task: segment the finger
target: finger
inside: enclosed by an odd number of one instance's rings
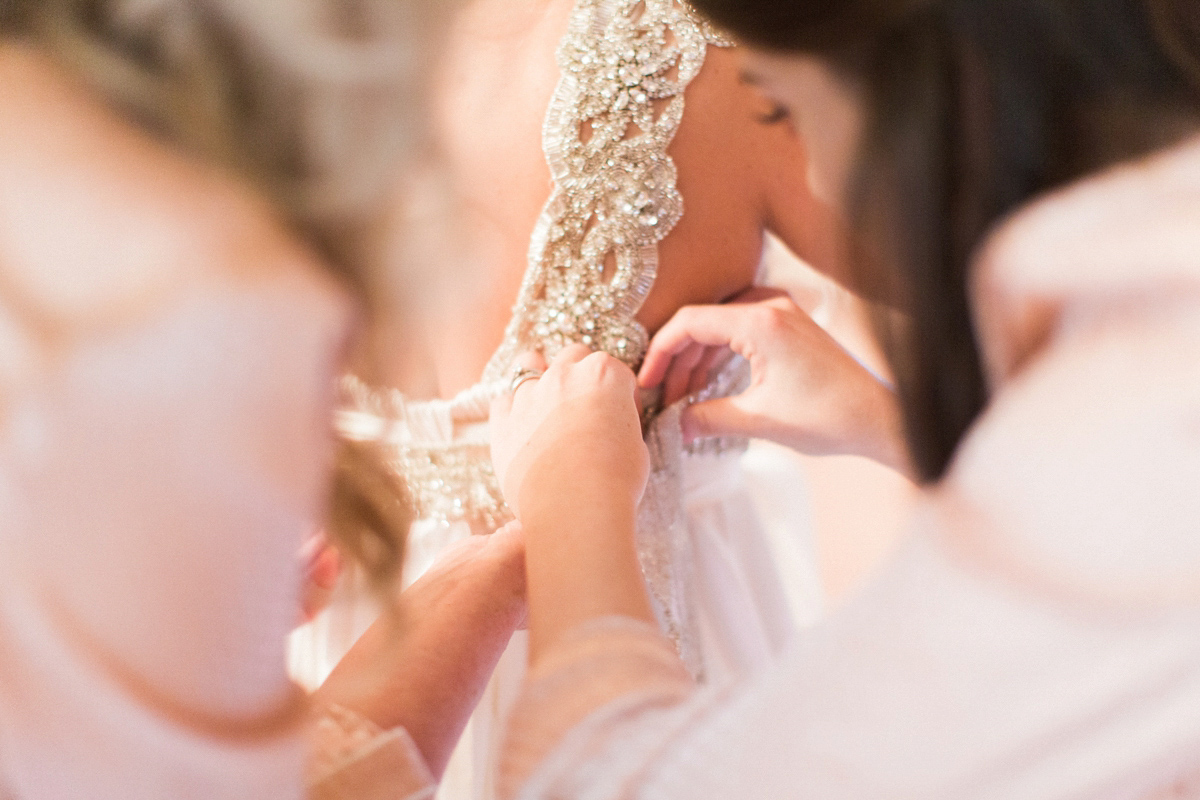
[[[829,301],[830,290],[829,281],[820,277],[802,282],[794,283],[786,288],[753,287],[735,297],[732,303],[744,304],[783,299],[794,304],[810,317]]]
[[[503,427],[511,414],[514,394],[509,392],[503,392],[493,398],[491,403],[489,420],[493,426]]]
[[[549,367],[543,354],[537,351],[525,351],[516,358],[514,365],[517,370],[531,370],[543,372]]]
[[[663,406],[669,406],[686,396],[692,376],[692,372],[704,357],[707,348],[693,343],[674,358],[663,382]]]
[[[526,351],[516,358],[514,364],[514,374],[524,373],[525,377],[511,392],[507,393],[509,404],[507,408],[502,410],[505,418],[511,411],[512,405],[516,400],[517,396],[539,380],[548,368],[544,357],[541,353],[534,351]]]
[[[704,356],[693,370],[687,391],[689,395],[694,395],[702,391],[712,383],[733,357],[733,352],[727,348],[719,348],[711,347],[705,349]]]
[[[604,352],[598,351],[589,355],[572,370],[571,381],[579,388],[587,391],[596,390],[607,392],[628,393],[629,397],[635,404],[638,387],[636,377],[632,370],[627,364]]]
[[[694,313],[693,309],[682,309],[652,338],[638,375],[638,383],[643,388],[654,388],[663,382],[675,357],[686,349],[694,344],[688,332],[685,317]]]
[[[581,344],[570,344],[563,348],[553,360],[552,366],[565,365],[572,365],[578,363],[594,353],[593,349]]]
[[[727,436],[751,436],[755,433],[753,416],[745,412],[741,407],[736,397],[718,399],[690,405],[682,412],[681,423],[684,440],[689,444],[699,439]]]
[[[675,356],[693,344],[715,347],[729,347],[737,351],[740,346],[740,335],[746,324],[747,306],[698,306],[683,309],[659,331],[652,341],[644,361],[639,381],[642,386],[648,388],[659,385],[665,377]]]
[[[512,520],[497,530],[488,537],[489,546],[507,548],[511,547],[524,548],[524,530],[519,520]]]
[[[826,292],[818,287],[801,287],[801,292],[763,287],[755,287],[738,295],[731,301],[731,305],[755,306],[756,305],[769,307],[784,312],[800,312],[800,315],[811,320],[813,315],[826,301]]]

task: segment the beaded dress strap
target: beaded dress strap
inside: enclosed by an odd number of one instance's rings
[[[484,384],[502,385],[522,350],[541,350],[549,359],[569,343],[580,343],[608,353],[634,366],[643,358],[648,342],[647,332],[635,318],[657,277],[658,247],[685,212],[674,163],[667,151],[683,119],[685,90],[702,69],[709,44],[729,44],[686,5],[675,0],[578,0],[557,55],[561,78],[545,120],[542,139],[555,185],[531,238],[529,266],[503,342],[484,372]]]
[[[412,402],[396,391],[376,392],[352,378],[344,382],[339,428],[346,437],[382,441],[391,447],[394,470],[408,482],[419,518],[450,522],[465,519],[491,529],[511,519],[493,472],[484,428],[491,399],[508,388],[514,363],[522,351],[540,351],[549,359],[570,342],[605,351],[634,367],[643,357],[648,343],[647,331],[635,318],[656,279],[659,244],[679,222],[684,210],[674,163],[667,152],[683,118],[685,90],[702,69],[709,45],[730,45],[680,0],[577,0],[556,57],[562,75],[544,120],[543,145],[555,184],[531,238],[527,269],[504,339],[488,364],[480,383],[451,400]]]

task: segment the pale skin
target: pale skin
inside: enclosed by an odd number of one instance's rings
[[[541,142],[541,125],[560,74],[554,58],[573,4],[570,0],[478,0],[468,5],[454,29],[440,86],[439,140],[455,193],[453,234],[462,250],[434,250],[438,270],[421,261],[421,275],[396,275],[395,291],[404,303],[393,317],[404,321],[383,342],[394,356],[381,379],[415,397],[449,397],[475,383],[500,340],[526,268],[530,233],[550,193],[551,181]],[[662,327],[680,308],[729,300],[752,286],[758,269],[765,230],[774,232],[798,255],[836,275],[844,262],[838,219],[829,206],[807,190],[808,161],[803,144],[786,121],[766,122],[774,106],[744,80],[736,51],[711,47],[704,69],[686,93],[687,112],[670,152],[679,170],[679,186],[688,209],[683,219],[661,245],[657,281],[638,318],[651,332]],[[388,644],[388,619],[345,659],[330,680],[340,687],[359,686],[368,696],[351,706],[384,723],[404,722],[434,766],[443,765],[453,741],[441,727],[423,745],[420,709],[407,708],[412,693],[384,689],[422,680],[399,671],[379,683],[353,674],[358,665],[377,659],[402,665],[408,644]],[[579,579],[621,577],[622,613],[649,618],[632,545],[617,551],[595,546],[590,556],[605,563],[592,572],[555,571],[553,565],[567,554],[539,548],[530,567],[530,594],[541,599],[564,596]],[[631,526],[636,501],[607,504],[605,525]],[[445,716],[456,721],[477,695],[469,692],[446,700]],[[480,629],[480,652],[493,653],[497,641]],[[413,229],[397,223],[392,235],[410,245]],[[627,460],[617,469],[629,476],[645,469]],[[563,616],[570,620],[599,609],[587,605]],[[537,653],[547,633],[535,630],[531,648]],[[634,379],[626,368],[623,377],[631,399]],[[431,612],[430,626],[454,616]],[[602,370],[609,381],[622,372],[609,365]],[[329,567],[317,557],[313,578]],[[443,643],[451,653],[462,644],[457,639]],[[418,234],[430,228],[428,218],[420,217]],[[319,607],[320,591],[313,593],[311,611]],[[596,420],[612,419],[598,409]],[[372,711],[385,698],[388,707]]]
[[[649,473],[649,456],[643,439],[635,402],[635,376],[616,359],[577,344],[564,349],[539,380],[526,382],[513,395],[500,397],[492,405],[492,452],[504,495],[525,530],[527,549],[527,588],[529,604],[530,660],[534,664],[562,635],[589,619],[617,614],[649,622],[653,619],[634,544],[637,509]],[[525,362],[528,369],[546,368],[538,356],[529,355]]]
[[[672,403],[709,382],[711,369],[732,352],[748,360],[752,373],[751,386],[740,395],[692,404],[683,411],[682,422],[686,441],[729,434],[772,440],[808,455],[859,455],[906,473],[910,468],[902,446],[902,424],[893,393],[804,312],[786,293],[756,288],[725,305],[685,307],[657,334],[637,378],[641,387],[666,386],[665,402]]]
[[[633,396],[634,385],[653,386],[666,382],[669,400],[696,385],[724,350],[746,355],[753,372],[751,388],[738,398],[696,405],[684,419],[690,437],[736,434],[772,439],[805,452],[864,454],[900,469],[907,468],[896,402],[890,391],[848,354],[786,296],[752,293],[729,305],[686,308],[658,332],[638,378],[608,356],[570,347],[547,367],[536,355],[526,356],[527,367],[547,369],[541,380],[525,382],[511,398],[502,398],[493,406],[493,457],[506,496],[526,530],[532,661],[566,632],[591,619],[617,614],[653,622],[633,547],[637,504],[644,487],[646,450],[640,434]],[[756,82],[789,112],[801,134],[812,141],[811,190],[841,205],[861,124],[854,94],[816,60],[750,52],[746,63]],[[805,114],[821,108],[820,120]]]

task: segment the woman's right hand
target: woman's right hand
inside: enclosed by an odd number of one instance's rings
[[[514,523],[489,536],[473,536],[449,548],[428,572],[409,588],[393,598],[391,613],[384,614],[358,641],[316,693],[316,706],[333,705],[348,708],[386,730],[401,726],[409,733],[435,776],[443,774],[446,763],[514,630],[526,622],[525,546],[522,528]]]
[[[649,475],[649,454],[643,438],[635,396],[636,380],[629,368],[612,357],[579,346],[566,347],[547,369],[539,357],[525,356],[524,368],[544,372],[539,379],[524,380],[515,391],[493,402],[491,420],[492,459],[506,499],[524,527],[528,549],[527,564],[531,661],[535,664],[545,651],[569,631],[597,617],[623,616],[650,622],[653,618],[635,546],[636,512]]]
[[[642,388],[663,386],[665,403],[670,404],[704,386],[731,351],[748,359],[752,375],[750,388],[737,396],[696,403],[686,409],[682,418],[686,440],[727,435],[769,439],[810,455],[863,455],[906,473],[909,469],[897,397],[808,316],[785,292],[754,288],[730,304],[684,308],[654,336],[638,378]]]

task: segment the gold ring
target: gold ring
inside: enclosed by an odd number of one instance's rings
[[[540,379],[544,373],[535,369],[522,368],[515,373],[510,385],[510,393],[515,394],[520,387],[528,381]]]

